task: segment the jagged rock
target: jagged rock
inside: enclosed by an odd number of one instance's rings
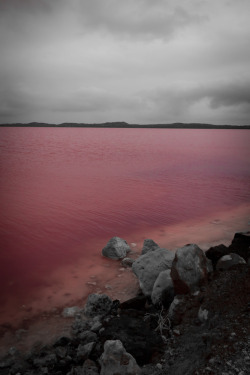
[[[138,278],[140,287],[144,295],[150,297],[153,289],[154,284],[160,272],[164,271],[171,268],[175,253],[168,250],[159,248],[153,251],[149,251],[149,252],[141,256],[133,263],[132,268],[133,271]]]
[[[78,336],[78,337],[81,341],[82,344],[87,344],[91,342],[96,342],[98,338],[97,339],[97,334],[93,332],[89,331],[85,331],[81,333]]]
[[[206,257],[211,260],[214,268],[216,267],[216,264],[220,258],[224,255],[228,254],[229,252],[228,247],[222,244],[220,244],[220,245],[209,248],[205,253]]]
[[[54,366],[57,361],[57,357],[56,356],[54,353],[50,353],[43,357],[35,358],[33,361],[34,366],[37,367],[41,367]]]
[[[229,253],[231,254],[225,255],[219,259],[216,266],[216,270],[225,270],[229,269],[235,265],[240,264],[245,264],[246,262],[244,259],[237,254],[233,253]]]
[[[93,323],[93,324],[90,329],[92,331],[96,333],[97,332],[102,328],[102,323],[98,320],[94,322]]]
[[[66,346],[70,343],[71,339],[69,337],[65,336],[62,336],[58,338],[55,342],[53,346],[55,347],[60,346]]]
[[[247,262],[250,257],[250,231],[246,232],[241,232],[235,233],[234,237],[231,244],[228,248],[228,253],[235,253],[239,255],[243,258],[244,258],[246,262]]]
[[[181,294],[192,293],[199,289],[200,286],[207,280],[208,272],[208,266],[207,259],[204,253],[196,244],[190,244],[178,249],[176,252],[171,271],[171,276],[173,280],[176,295],[177,294]]]
[[[157,304],[162,305],[165,307],[169,307],[174,298],[174,285],[171,276],[171,270],[165,270],[167,271],[162,271],[158,276],[154,284],[153,289],[151,296],[152,301],[155,305]]]
[[[133,262],[134,264],[134,259],[128,257],[124,258],[121,262],[122,266],[125,267],[132,267]]]
[[[143,245],[142,251],[142,255],[148,253],[146,252],[157,250],[155,249],[160,249],[160,246],[151,239],[145,239]]]
[[[86,360],[89,356],[94,348],[95,344],[95,342],[91,342],[84,345],[80,344],[77,349],[77,359]]]
[[[131,250],[129,246],[125,240],[118,237],[112,237],[107,244],[102,250],[102,255],[109,258],[116,260],[124,258],[127,254]]]
[[[100,359],[101,367],[101,375],[137,375],[141,374],[141,370],[137,364],[135,359],[127,352],[123,346],[122,342],[119,340],[107,340],[104,345],[104,351]]]
[[[66,357],[67,352],[67,348],[62,346],[58,346],[54,349],[55,353],[59,359],[62,359]]]
[[[108,314],[111,309],[113,305],[113,301],[107,295],[103,294],[90,294],[88,297],[84,310],[85,315],[89,317],[102,316]]]

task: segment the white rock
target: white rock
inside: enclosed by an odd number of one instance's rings
[[[127,352],[123,346],[120,340],[107,340],[104,345],[104,351],[101,357],[100,356],[101,371],[100,375],[113,375],[117,374],[122,375],[141,375],[141,370],[133,356]]]

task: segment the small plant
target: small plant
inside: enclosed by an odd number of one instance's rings
[[[144,320],[146,320],[150,318],[155,318],[157,323],[157,325],[155,329],[156,332],[159,331],[162,337],[164,332],[165,331],[167,330],[170,334],[171,330],[171,323],[167,313],[165,311],[163,307],[162,307],[160,311],[161,312],[153,313],[146,313],[144,317]]]

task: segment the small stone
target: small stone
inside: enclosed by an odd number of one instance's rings
[[[84,345],[82,345],[80,344],[77,349],[77,358],[83,360],[87,359],[88,357],[91,353],[95,345],[95,342],[91,342]]]
[[[209,364],[213,364],[217,361],[216,360],[215,358],[211,358],[209,361]]]
[[[94,332],[99,332],[102,327],[102,323],[99,321],[95,322],[91,327],[90,330]]]
[[[16,347],[11,347],[8,352],[9,355],[14,356],[18,353],[18,351]]]
[[[128,257],[124,258],[121,262],[121,265],[124,267],[129,268],[127,267],[132,267],[133,262],[134,264],[134,259]]]
[[[62,311],[62,316],[66,318],[71,318],[76,316],[76,314],[78,314],[81,310],[78,306],[74,306],[72,307],[68,307],[64,308],[63,313]]]
[[[205,371],[212,372],[212,369],[210,367],[206,367],[205,370]]]
[[[108,290],[112,289],[112,286],[108,284],[106,286],[105,284],[105,289],[109,289]]]
[[[97,340],[97,334],[91,331],[85,331],[81,333],[80,333],[78,337],[79,337],[82,343],[83,344],[87,344],[91,342],[96,342]]]
[[[84,363],[83,365],[81,374],[84,375],[98,375],[99,373],[97,366],[93,360],[87,359]]]
[[[176,329],[175,330],[174,328],[173,333],[175,336],[180,336],[180,331]]]
[[[202,322],[204,322],[208,320],[208,310],[204,309],[203,310],[201,306],[198,312],[198,319]]]
[[[156,366],[157,369],[162,370],[163,367],[161,363],[157,363]]]
[[[198,290],[191,295],[193,296],[198,296],[200,293],[200,291]]]

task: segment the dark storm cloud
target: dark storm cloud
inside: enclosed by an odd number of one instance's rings
[[[174,87],[170,87],[166,89],[157,89],[147,94],[148,100],[161,105],[168,105],[173,108],[175,107],[182,111],[200,101],[207,99],[211,109],[217,109],[221,107],[232,107],[242,105],[250,106],[250,82],[220,82],[216,81],[215,83],[204,85],[200,84],[200,85],[177,89]]]

